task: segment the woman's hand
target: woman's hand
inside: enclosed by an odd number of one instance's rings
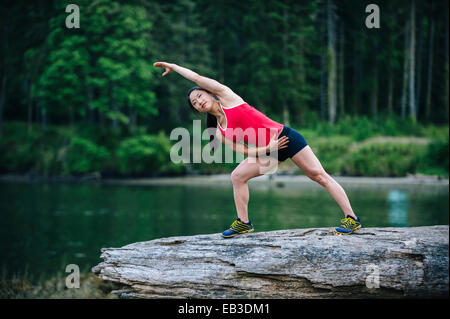
[[[154,65],[154,67],[160,67],[165,69],[165,72],[161,75],[164,76],[166,75],[173,70],[174,64],[163,62],[156,62],[152,65]]]
[[[274,135],[274,136],[269,143],[267,147],[268,147],[268,152],[276,151],[277,150],[288,147],[289,138],[287,136],[283,136],[279,140],[277,135]]]

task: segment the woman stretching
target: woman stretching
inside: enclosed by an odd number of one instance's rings
[[[193,111],[207,114],[207,126],[216,129],[216,138],[230,147],[235,151],[248,156],[232,171],[231,178],[235,204],[238,218],[232,223],[231,227],[223,232],[222,236],[226,238],[254,231],[253,224],[249,221],[248,212],[249,191],[247,183],[250,179],[264,174],[267,169],[267,163],[262,160],[262,156],[275,154],[277,159],[276,165],[290,158],[308,177],[322,186],[330,193],[342,210],[345,216],[341,221],[342,225],[333,231],[338,234],[350,234],[361,227],[360,221],[353,211],[348,198],[344,190],[330,175],[326,173],[321,164],[301,134],[292,128],[272,120],[248,104],[228,87],[212,79],[200,75],[186,68],[171,63],[157,62],[153,66],[165,69],[164,76],[173,71],[178,73],[187,79],[198,84],[188,91],[188,102]],[[254,132],[255,136],[251,136],[254,147],[250,147],[240,141],[249,142],[249,136],[241,133],[246,132]],[[214,137],[210,137],[212,143]]]

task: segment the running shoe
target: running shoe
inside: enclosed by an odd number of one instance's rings
[[[334,232],[338,234],[344,235],[348,235],[361,228],[361,225],[360,220],[358,217],[356,220],[352,217],[350,216],[345,217],[347,218],[341,219],[342,226],[335,228]]]
[[[229,229],[228,229],[223,232],[222,233],[222,237],[227,238],[235,237],[235,236],[246,233],[253,232],[254,230],[253,226],[249,220],[249,223],[246,223],[242,222],[238,217],[232,224]]]

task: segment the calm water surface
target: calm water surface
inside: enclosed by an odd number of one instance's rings
[[[94,184],[0,184],[0,265],[3,278],[26,273],[31,278],[43,279],[58,273],[64,273],[67,264],[77,264],[82,271],[89,271],[91,267],[102,261],[99,257],[101,247],[118,247],[135,242],[170,236],[219,233],[228,227],[235,218],[235,208],[232,187],[189,186],[125,186]],[[414,187],[407,188],[382,188],[346,189],[355,211],[360,218],[364,227],[449,225],[449,196],[448,187]],[[261,189],[250,187],[249,213],[256,231],[266,231],[282,229],[337,226],[343,216],[338,206],[325,190],[314,188],[289,191],[283,188]]]

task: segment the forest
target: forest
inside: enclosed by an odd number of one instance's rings
[[[172,129],[183,126],[192,131],[193,120],[200,119],[188,107],[186,93],[194,84],[174,73],[162,78],[162,70],[152,67],[155,61],[165,61],[178,64],[229,86],[247,102],[275,120],[299,130],[305,137],[329,173],[358,176],[405,176],[409,174],[428,174],[448,177],[449,59],[449,0],[378,0],[371,2],[356,0],[219,0],[215,1],[199,0],[79,0],[75,3],[79,8],[79,28],[68,28],[66,6],[75,2],[38,0],[34,1],[2,1],[0,7],[0,174],[32,174],[46,176],[60,176],[99,173],[103,176],[147,176],[229,172],[236,164],[196,164],[184,165],[171,163],[168,155],[173,142],[168,138]],[[371,13],[366,7],[371,3],[377,4],[380,27],[368,27],[366,22]]]

